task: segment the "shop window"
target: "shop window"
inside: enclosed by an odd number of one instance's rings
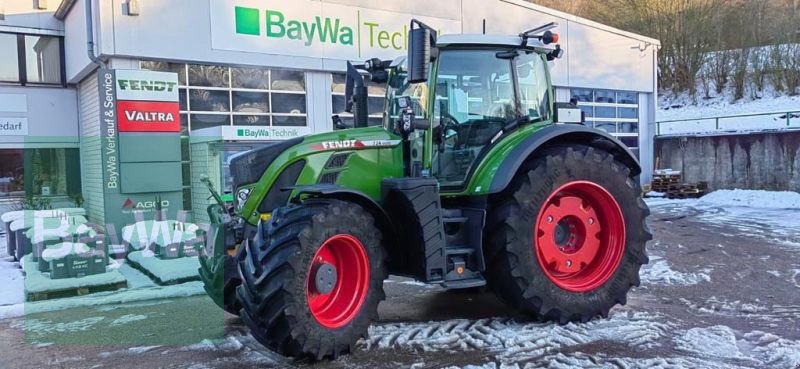
[[[231,116],[224,114],[191,114],[190,117],[191,129],[194,130],[213,127],[231,125]]]
[[[598,90],[586,89],[571,89],[571,98],[577,100],[579,108],[584,112],[588,125],[607,132],[622,139],[632,149],[638,149],[639,119],[638,93],[629,91]]]
[[[34,36],[26,35],[24,38],[25,46],[26,64],[27,82],[32,83],[57,84],[61,83],[61,60],[60,56],[61,52],[60,42],[60,38],[45,36]]]
[[[63,41],[63,37],[8,33],[0,33],[0,82],[20,84],[49,85],[61,85],[65,84]]]
[[[183,135],[181,137],[181,149],[182,171],[182,178],[183,184],[182,188],[183,196],[183,210],[190,211],[192,210],[191,173],[191,163],[190,140],[189,136]]]
[[[188,80],[190,86],[205,87],[226,88],[230,88],[229,67],[206,65],[189,65],[188,70]]]
[[[232,102],[233,100],[233,108],[234,112],[241,112],[265,114],[270,112],[270,101],[269,94],[264,92],[237,91],[233,91]]]
[[[26,196],[67,196],[81,193],[79,149],[0,149],[0,198],[18,198]]]
[[[232,68],[232,78],[233,88],[244,89],[269,90],[269,69],[263,68]]]
[[[17,36],[14,34],[0,33],[0,55],[4,55],[0,60],[0,81],[7,82],[19,82],[18,53],[18,45]]]
[[[272,93],[273,109],[273,113],[298,114],[306,114],[306,102],[305,95],[296,94]]]
[[[245,126],[270,126],[270,121],[269,116],[259,115],[235,115],[233,123],[234,125]]]
[[[181,76],[181,113],[187,117],[187,131],[225,125],[286,126],[307,126],[307,111],[305,73],[301,71],[253,67],[233,67],[210,65],[180,64],[157,61],[144,61],[139,65],[143,69],[174,72]]]
[[[271,70],[271,90],[278,91],[290,91],[305,92],[305,82],[304,73],[299,71],[281,70]]]
[[[372,82],[368,79],[366,79],[368,91],[368,126],[378,126],[382,125],[383,120],[384,102],[386,91],[385,85]],[[353,126],[353,117],[351,113],[345,112],[345,85],[346,79],[344,74],[337,73],[332,75],[332,113],[339,116],[347,126]]]
[[[178,76],[180,86],[186,86],[187,82],[186,73],[186,65],[179,63],[173,63],[161,61],[143,61],[140,68],[153,71],[169,72],[176,73]]]
[[[230,112],[230,91],[205,90],[195,89],[191,89],[189,95],[189,102],[192,111],[201,112]]]

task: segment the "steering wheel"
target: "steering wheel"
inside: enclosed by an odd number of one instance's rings
[[[457,149],[460,147],[458,134],[459,132],[459,124],[457,119],[448,113],[444,112],[440,116],[439,135],[440,145],[443,145],[447,138],[447,132],[451,130],[455,132],[454,139],[454,148]],[[444,146],[440,146],[441,149]]]

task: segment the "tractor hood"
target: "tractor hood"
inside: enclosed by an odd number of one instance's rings
[[[282,152],[291,147],[303,142],[303,137],[267,145],[260,148],[248,151],[231,159],[230,164],[230,169],[235,190],[245,185],[256,183],[269,166]]]
[[[286,203],[292,192],[285,189],[299,185],[311,185],[320,183],[325,175],[332,176],[331,172],[344,171],[344,168],[332,169],[327,167],[328,160],[338,152],[352,152],[354,160],[348,161],[360,165],[374,165],[378,159],[376,149],[399,147],[402,142],[400,137],[379,126],[373,127],[348,129],[310,135],[273,144],[243,153],[230,159],[230,168],[234,189],[237,212],[253,225],[258,222],[258,215],[270,212],[275,208]],[[386,176],[396,175],[388,167]],[[343,180],[348,176],[342,175]]]

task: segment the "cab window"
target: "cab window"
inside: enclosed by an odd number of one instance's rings
[[[549,119],[550,105],[550,100],[545,63],[540,54],[531,52],[519,56],[516,63],[517,74],[519,82],[519,94],[521,110],[523,114],[527,114],[533,122],[541,120]]]

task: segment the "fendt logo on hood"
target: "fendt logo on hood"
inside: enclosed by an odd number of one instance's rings
[[[322,151],[344,149],[359,149],[377,147],[392,147],[400,144],[400,140],[369,140],[365,141],[359,140],[339,140],[337,141],[325,141],[311,146],[312,149],[316,151]]]
[[[122,209],[133,210],[141,210],[154,209],[158,206],[156,201],[142,201],[136,202],[129,198],[124,202]],[[161,200],[161,208],[166,208],[170,206],[170,202],[166,200]]]

